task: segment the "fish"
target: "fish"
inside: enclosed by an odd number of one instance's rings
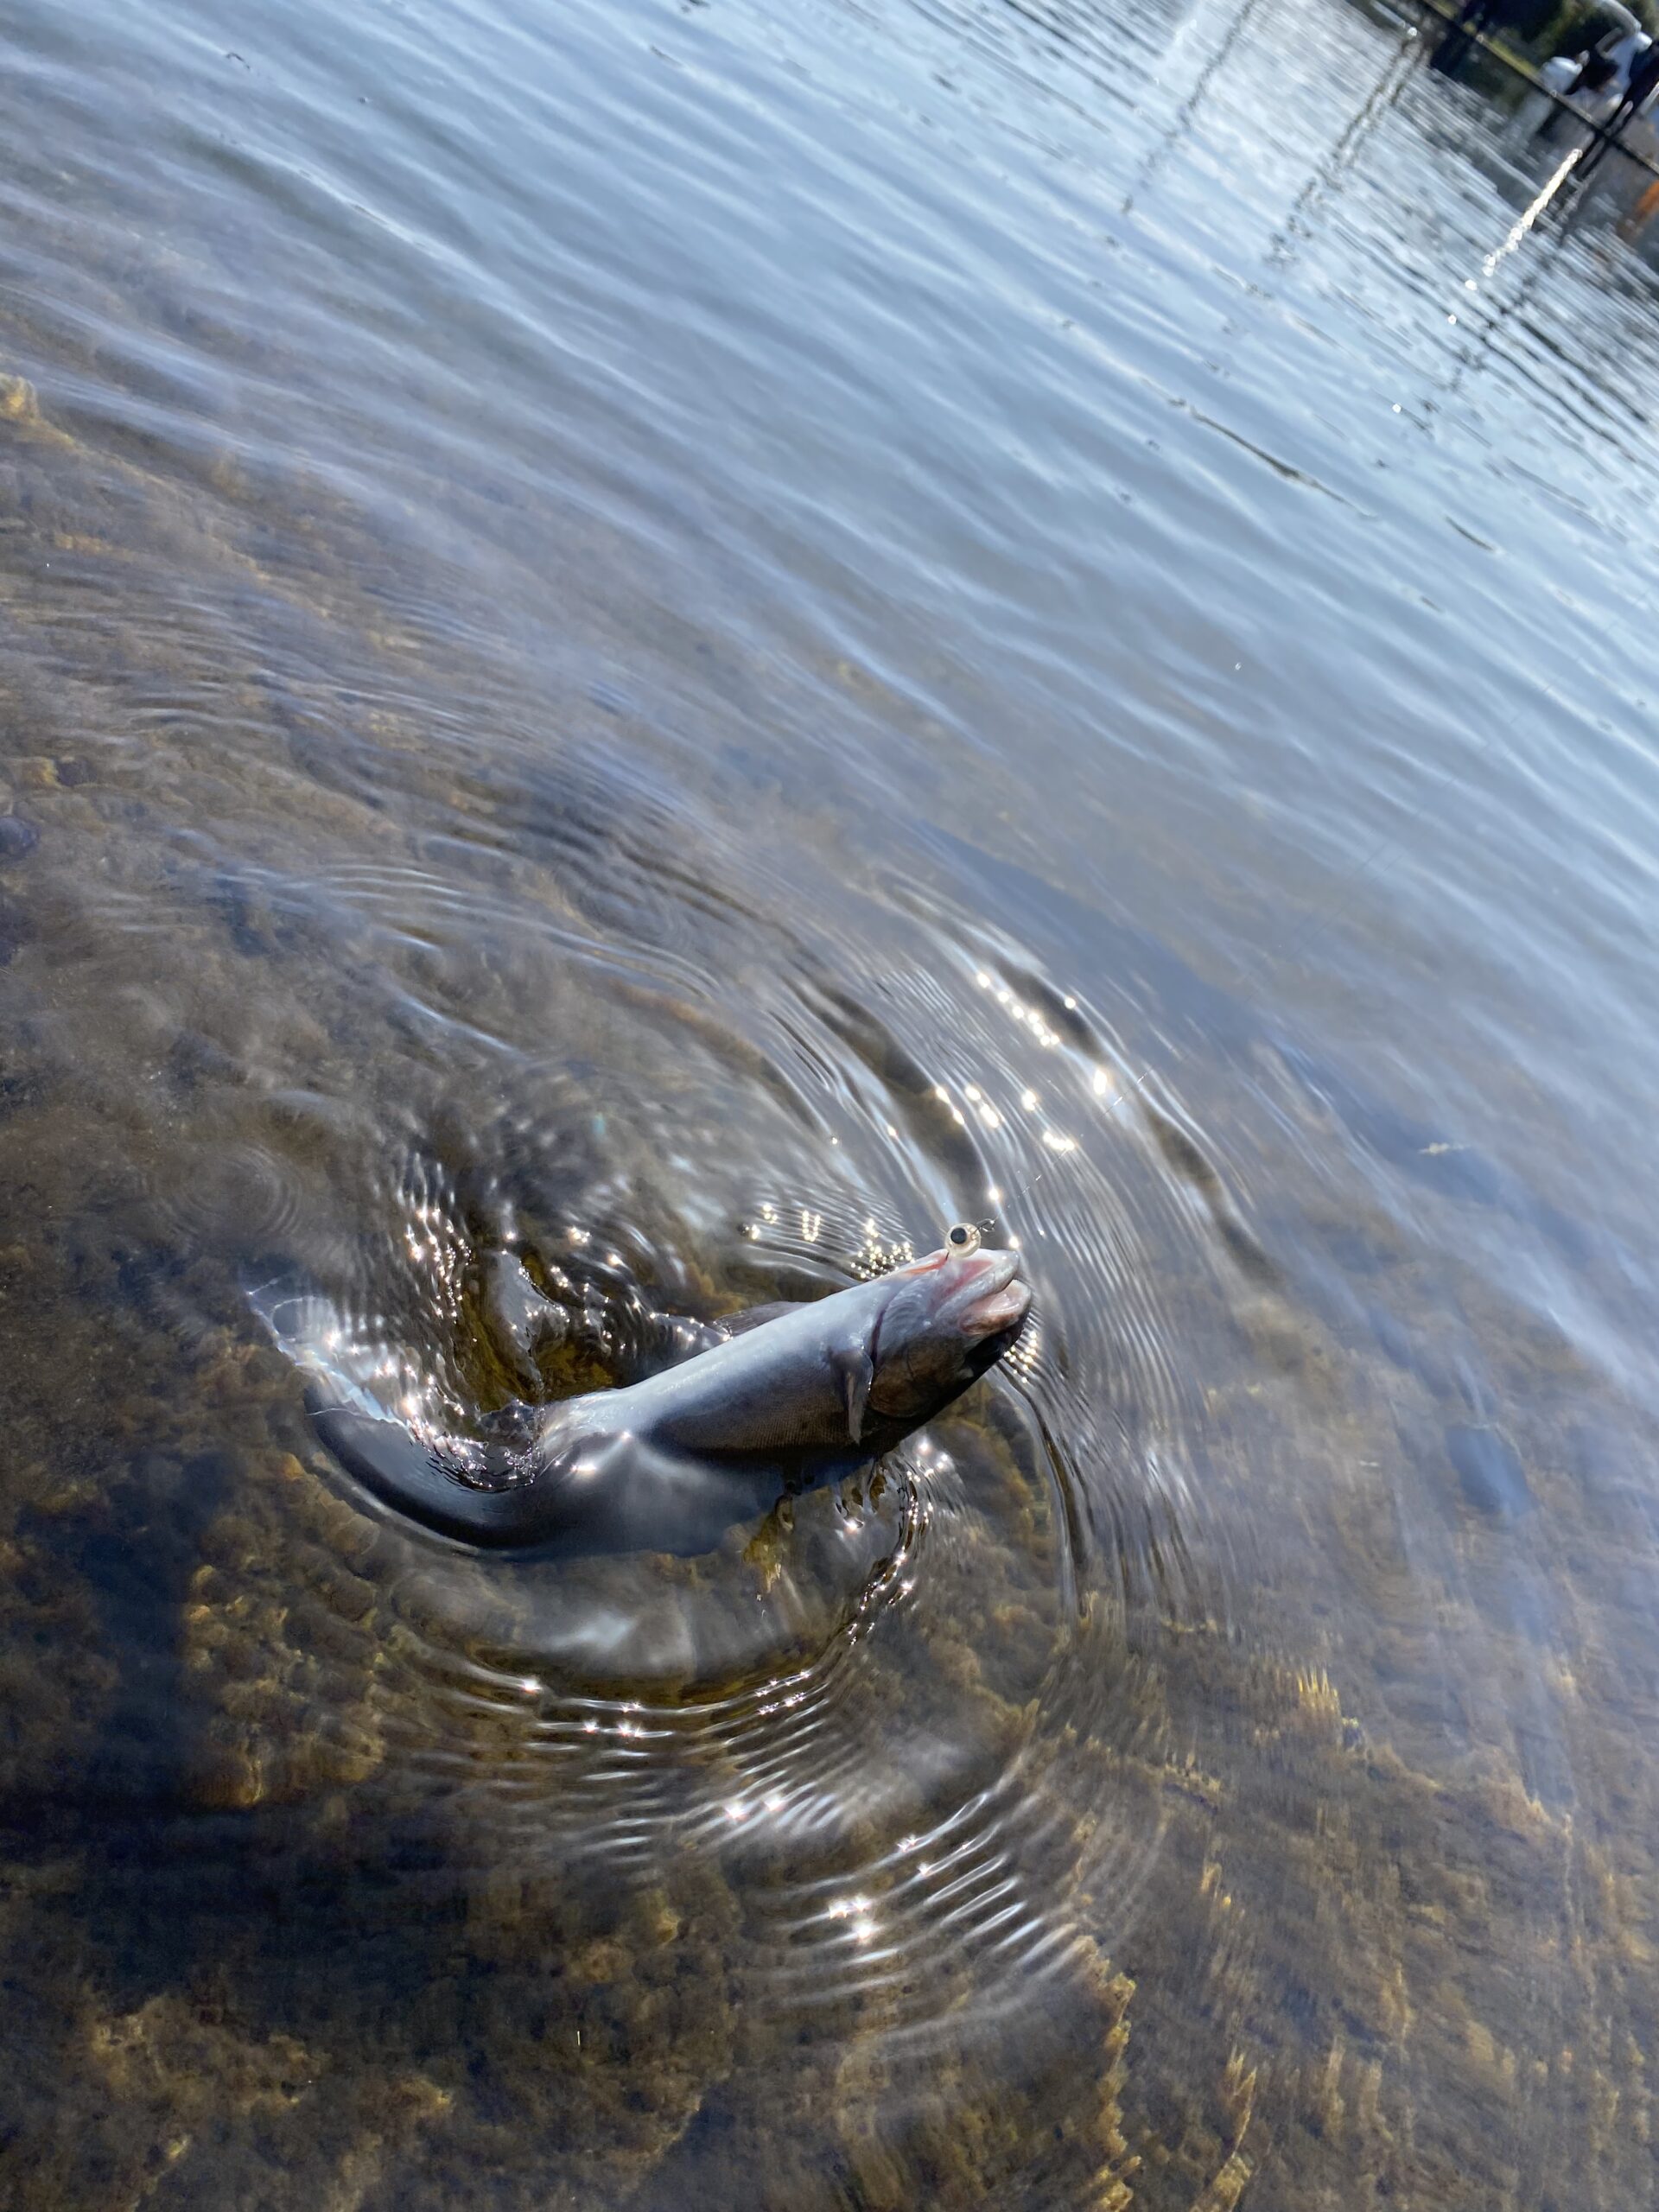
[[[541,1406],[517,1402],[479,1423],[480,1435],[454,1433],[429,1417],[420,1390],[400,1388],[397,1363],[363,1357],[330,1301],[315,1294],[256,1295],[255,1302],[277,1344],[305,1376],[307,1405],[317,1435],[347,1475],[380,1504],[438,1536],[479,1551],[570,1556],[645,1552],[691,1556],[714,1550],[732,1526],[760,1517],[782,1497],[848,1475],[896,1447],[991,1369],[1017,1338],[1031,1302],[1017,1249],[986,1246],[976,1224],[959,1224],[937,1251],[811,1302],[755,1309],[698,1332],[690,1355],[639,1382]]]

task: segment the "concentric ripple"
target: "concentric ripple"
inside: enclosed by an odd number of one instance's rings
[[[670,1123],[655,1084],[626,1085],[550,1056],[497,1062],[488,1110],[436,1109],[421,1138],[364,1165],[350,1263],[307,1267],[364,1359],[439,1425],[460,1426],[525,1389],[542,1397],[629,1380],[697,1343],[721,1313],[775,1297],[811,1297],[925,1249],[951,1217],[986,1217],[1022,1245],[1037,1294],[1029,1326],[988,1384],[864,1478],[804,1497],[698,1560],[635,1557],[551,1564],[474,1558],[380,1514],[365,1560],[381,1596],[371,1707],[385,1789],[440,1808],[455,1864],[534,1884],[587,1866],[652,1897],[704,1863],[746,1901],[731,1969],[744,2000],[823,2036],[874,2005],[894,2056],[1033,2002],[1049,1977],[1079,1971],[1131,1927],[1164,1834],[1156,1791],[1122,1787],[1124,1775],[1159,1771],[1129,1695],[1138,1642],[1206,1615],[1217,1599],[1191,1573],[1185,1442],[1192,1408],[1165,1286],[1172,1243],[1223,1268],[1236,1208],[1178,1103],[1130,1058],[1083,993],[1045,982],[1019,944],[966,926],[883,984],[879,1014],[797,941],[783,996],[733,1003],[712,977],[664,967],[652,1027],[706,1053],[675,1064],[680,1108]],[[505,1354],[488,1287],[504,1265],[556,1315],[528,1370]],[[741,1147],[699,1096],[745,1054],[772,1070],[746,1105],[757,1135]],[[305,1454],[324,1491],[338,1481],[314,1445]]]

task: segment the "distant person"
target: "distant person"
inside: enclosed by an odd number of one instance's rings
[[[1568,112],[1573,112],[1601,128],[1617,106],[1629,81],[1629,71],[1637,55],[1648,46],[1647,37],[1635,28],[1633,19],[1630,29],[1611,29],[1595,45],[1567,59],[1560,56],[1545,64],[1540,78],[1547,89],[1571,106],[1554,105],[1536,129],[1538,137],[1553,137]]]
[[[1614,115],[1606,127],[1616,134],[1626,123],[1642,112],[1659,89],[1659,41],[1648,39],[1630,63],[1628,80]]]
[[[1622,56],[1626,72],[1618,100],[1601,124],[1607,135],[1591,147],[1581,166],[1580,175],[1588,175],[1605,156],[1613,139],[1617,138],[1629,122],[1643,111],[1659,90],[1659,41],[1643,36],[1636,42],[1628,56]]]
[[[1465,0],[1460,11],[1432,54],[1430,66],[1440,73],[1453,74],[1459,67],[1474,42],[1503,13],[1505,0]]]
[[[1605,98],[1616,96],[1621,76],[1620,48],[1626,43],[1628,34],[1611,33],[1600,42],[1577,56],[1578,68],[1576,76],[1563,88],[1567,94],[1583,99],[1594,94]]]

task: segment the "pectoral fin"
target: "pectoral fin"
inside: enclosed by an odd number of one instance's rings
[[[855,1343],[838,1347],[832,1355],[832,1363],[841,1382],[842,1397],[847,1414],[849,1437],[855,1444],[860,1441],[874,1378],[874,1369],[868,1341],[861,1339]]]

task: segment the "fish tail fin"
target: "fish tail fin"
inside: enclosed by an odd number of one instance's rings
[[[381,1502],[442,1535],[471,1545],[493,1548],[522,1547],[533,1541],[532,1514],[533,1465],[470,1440],[428,1434],[386,1414],[371,1415],[353,1406],[324,1402],[315,1388],[307,1389],[308,1403],[318,1436],[348,1474]]]
[[[414,1376],[404,1357],[359,1338],[329,1299],[276,1283],[255,1287],[249,1300],[276,1344],[304,1376],[307,1407],[320,1439],[346,1472],[379,1501],[440,1535],[471,1545],[492,1548],[522,1546],[532,1541],[535,1416],[530,1408],[510,1408],[490,1424],[496,1433],[486,1442],[448,1433],[438,1424],[433,1391]]]

